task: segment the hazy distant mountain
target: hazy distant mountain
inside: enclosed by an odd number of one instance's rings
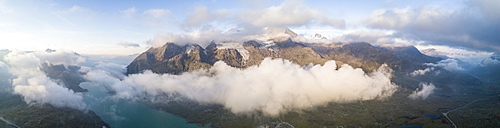
[[[472,74],[476,76],[493,82],[500,83],[500,53],[494,53],[493,55],[488,58],[484,59],[479,65],[469,71]]]
[[[422,53],[429,56],[439,57],[444,58],[448,58],[447,53],[439,51],[438,50],[433,48],[431,48],[427,49],[421,50]]]
[[[427,49],[421,50],[422,53],[429,56],[444,58],[444,59],[447,58],[451,58],[455,56],[474,56],[478,54],[474,53],[469,53],[453,52],[443,52],[433,48],[431,48]]]
[[[310,38],[315,39],[327,39],[327,38],[320,34],[317,33],[313,35],[312,34]]]

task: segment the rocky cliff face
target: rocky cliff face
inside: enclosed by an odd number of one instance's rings
[[[131,64],[127,66],[127,70],[128,74],[138,73],[145,70],[151,70],[156,73],[164,73],[179,74],[185,71],[191,71],[204,68],[207,68],[214,63],[208,56],[205,51],[201,46],[197,45],[191,45],[179,46],[172,43],[168,43],[163,46],[158,48],[151,48],[145,52],[139,55]]]

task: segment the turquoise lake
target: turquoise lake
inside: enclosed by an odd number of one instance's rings
[[[107,90],[102,87],[95,85],[91,83],[86,82],[80,84],[81,87],[89,90],[89,92],[84,93],[84,102],[88,105],[88,109],[92,110],[98,115],[107,123],[114,128],[199,128],[199,126],[195,124],[187,124],[187,121],[184,119],[171,114],[153,109],[143,104],[120,99],[115,99],[111,98],[109,93],[107,93]]]

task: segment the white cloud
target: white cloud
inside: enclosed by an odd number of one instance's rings
[[[140,47],[140,45],[136,43],[133,43],[124,41],[120,41],[120,42],[116,44],[119,45],[126,47]]]
[[[334,61],[329,61],[322,66],[318,65],[305,67],[301,67],[286,60],[265,58],[259,66],[254,66],[243,69],[234,68],[227,65],[221,61],[216,63],[213,67],[208,70],[202,70],[190,72],[186,72],[180,75],[160,74],[155,74],[150,71],[140,74],[136,74],[130,75],[121,81],[117,78],[113,79],[108,73],[101,70],[88,74],[89,80],[103,84],[116,91],[116,96],[122,98],[133,99],[147,96],[153,96],[164,93],[169,94],[178,94],[183,97],[203,103],[210,103],[221,104],[235,113],[248,113],[261,111],[268,115],[275,116],[282,112],[295,109],[300,109],[311,108],[320,105],[324,105],[330,102],[350,102],[360,100],[367,100],[384,98],[390,96],[396,91],[397,86],[390,82],[391,73],[384,65],[378,70],[370,74],[366,74],[360,69],[354,69],[347,65],[343,65],[340,69],[336,70],[336,65]]]
[[[499,22],[500,20],[500,8],[497,7],[500,7],[500,1],[494,0],[471,0],[466,3],[470,4],[473,7],[475,7],[480,10],[483,14],[484,17],[488,20]]]
[[[44,51],[34,51],[33,54],[40,62],[41,63],[47,62],[55,65],[59,65],[62,64],[66,66],[71,65],[78,65],[78,64],[86,61],[85,58],[82,57],[78,55],[77,54],[76,52],[64,50],[55,50],[55,52],[48,53]]]
[[[428,68],[421,70],[423,69],[412,71],[414,72],[410,73],[410,75],[415,76],[424,75],[429,72],[434,70],[434,67],[430,67],[432,68]]]
[[[15,94],[20,94],[27,103],[48,103],[56,107],[69,107],[81,110],[85,109],[87,105],[83,102],[83,98],[80,93],[76,93],[61,85],[46,76],[43,71],[40,70],[39,66],[43,63],[47,62],[55,64],[74,64],[80,62],[79,57],[69,57],[72,56],[76,56],[74,53],[56,52],[44,54],[39,54],[42,52],[34,52],[28,53],[21,51],[13,51],[5,56],[5,60],[8,65],[10,65],[9,72],[16,77],[12,81],[13,90]],[[72,60],[66,60],[68,59],[74,59]]]
[[[255,26],[262,27],[272,27],[295,26],[300,26],[304,25],[309,24],[315,21],[321,24],[327,25],[340,28],[344,28],[346,24],[344,20],[340,19],[333,18],[327,17],[322,13],[318,10],[304,6],[300,1],[288,0],[289,1],[284,1],[281,5],[277,6],[273,6],[268,8],[263,9],[247,10],[242,13],[241,16],[245,21]]]
[[[405,8],[405,9],[382,10],[375,10],[365,22],[366,22],[371,26],[378,28],[396,29],[400,29],[404,27],[408,24],[410,23],[412,15],[413,14],[409,14],[412,13],[409,8]]]
[[[431,49],[436,49],[432,52],[428,53],[423,53],[430,56],[443,56],[449,58],[454,58],[468,63],[471,65],[475,66],[481,64],[482,61],[490,56],[494,53],[482,51],[476,51],[478,50],[473,51],[464,49],[460,49],[447,46],[443,45],[415,45],[416,48],[422,51],[422,50]]]
[[[412,99],[424,99],[424,100],[437,89],[432,83],[420,83],[419,85],[421,89],[420,92],[418,87],[411,95],[407,96]]]
[[[447,60],[442,60],[436,63],[437,64],[431,63],[426,63],[426,65],[440,67],[444,68],[445,70],[452,71],[462,71],[465,69],[463,68],[459,65],[457,60],[453,59],[445,59]]]
[[[182,34],[174,33],[162,33],[158,34],[152,39],[146,42],[148,44],[154,47],[160,47],[164,45],[168,42],[174,43],[178,45],[183,46],[187,44],[197,44],[203,47],[207,46],[214,41],[217,43],[223,42],[227,42],[238,43],[242,44],[246,41],[253,40],[262,42],[266,42],[270,39],[279,40],[287,39],[289,38],[295,41],[311,41],[320,42],[324,43],[331,42],[330,40],[312,40],[308,39],[298,36],[293,32],[287,28],[275,27],[266,27],[262,29],[238,30],[233,29],[228,31],[222,31],[219,29],[201,29],[193,31],[189,33]]]
[[[160,47],[164,45],[168,42],[175,43],[181,46],[183,46],[187,44],[196,44],[200,45],[204,47],[208,46],[211,42],[213,40],[224,38],[229,38],[228,35],[223,34],[220,30],[213,29],[211,30],[196,30],[192,32],[184,34],[168,33],[161,33],[157,34],[154,38],[146,42],[148,44],[154,47]]]
[[[136,15],[137,9],[134,7],[132,7],[127,9],[119,12],[123,13],[123,17],[127,18],[131,18],[134,17],[135,13]]]
[[[72,6],[68,11],[68,12],[73,13],[84,13],[91,12],[91,10],[86,8],[81,7],[76,5]]]
[[[6,64],[4,62],[0,61],[0,87],[1,87],[5,90],[0,90],[1,91],[7,91],[12,88],[7,86],[10,86],[11,82],[11,80],[13,77],[10,73],[9,69],[11,68]]]
[[[162,27],[166,24],[167,24],[170,19],[170,11],[165,9],[151,9],[143,12],[143,13],[144,14],[137,18],[137,19],[142,21],[148,23],[148,25],[151,25],[157,27]]]
[[[189,14],[188,15],[184,21],[184,23],[190,26],[198,26],[209,23],[217,21],[220,22],[224,22],[228,20],[231,20],[232,15],[229,14],[231,14],[231,10],[222,9],[214,11],[211,11],[208,7],[204,6],[197,6],[194,11]]]
[[[396,43],[395,38],[391,37],[393,33],[392,31],[376,30],[359,30],[357,31],[349,32],[340,37],[339,41],[340,40],[344,42],[366,42],[380,44],[387,44]]]
[[[498,19],[499,16],[492,16],[500,11],[500,10],[491,8],[491,6],[485,6],[484,4],[489,2],[493,5],[498,5],[498,1],[494,2],[488,1],[471,1],[467,6],[456,10],[451,10],[436,8],[435,7],[407,8],[402,9],[400,8],[381,10],[376,10],[364,21],[367,26],[378,29],[384,29],[395,30],[394,37],[409,40],[423,41],[427,44],[435,44],[479,50],[494,51],[500,51],[500,45],[497,44],[500,40],[500,37],[493,33],[500,33],[499,22],[491,19]]]
[[[71,8],[63,10],[56,11],[56,16],[62,20],[72,25],[73,25],[74,18],[79,18],[81,19],[76,19],[74,20],[79,20],[83,19],[88,21],[92,20],[96,17],[98,13],[88,8],[82,7],[77,5],[73,5]],[[74,17],[75,16],[77,17]]]
[[[144,11],[144,14],[147,14],[155,18],[163,18],[168,17],[171,13],[171,11],[170,10],[162,9],[152,9]]]
[[[147,42],[154,47],[161,46],[167,42],[173,42],[181,45],[188,44],[200,44],[202,47],[208,45],[212,40],[221,41],[231,41],[242,42],[255,39],[261,37],[264,28],[269,27],[280,27],[303,26],[309,25],[326,26],[340,28],[346,28],[345,20],[332,17],[328,17],[321,11],[306,6],[300,1],[288,0],[277,6],[273,6],[265,8],[249,8],[229,10],[225,9],[212,10],[205,6],[197,6],[192,12],[188,13],[187,17],[177,23],[173,23],[178,25],[176,29],[181,29],[185,31],[173,33],[171,32],[159,33],[152,39]],[[152,24],[159,24],[165,21],[157,21],[144,17],[140,20],[142,20]],[[236,33],[230,32],[232,30],[242,30]],[[296,39],[304,41],[304,39]],[[329,43],[333,41],[325,41]]]
[[[169,22],[173,20],[172,16],[171,15],[171,11],[166,9],[150,9],[146,10],[141,13],[136,13],[139,11],[134,7],[132,7],[125,10],[120,11],[123,15],[123,17],[134,20],[140,21],[144,23],[146,24],[144,25],[155,27],[162,27]]]

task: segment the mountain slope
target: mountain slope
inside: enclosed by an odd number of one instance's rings
[[[322,64],[329,60],[336,60],[338,65],[344,64],[348,64],[356,68],[361,68],[366,72],[370,72],[384,64],[388,64],[393,69],[404,72],[409,72],[421,67],[423,63],[434,63],[442,59],[424,55],[418,51],[415,47],[402,47],[388,48],[376,47],[369,44],[361,42],[337,44],[324,44],[304,43],[294,42],[289,38],[280,42],[266,43],[262,43],[253,40],[245,42],[242,44],[230,42],[213,42],[204,49],[200,46],[194,44],[182,46],[172,43],[167,43],[163,46],[158,48],[151,48],[139,56],[127,66],[127,74],[133,74],[142,72],[145,70],[151,70],[156,73],[164,73],[179,74],[183,72],[209,68],[212,65],[217,61],[223,61],[227,64],[234,67],[243,68],[259,64],[266,57],[287,59],[294,63],[304,66],[310,64]]]

